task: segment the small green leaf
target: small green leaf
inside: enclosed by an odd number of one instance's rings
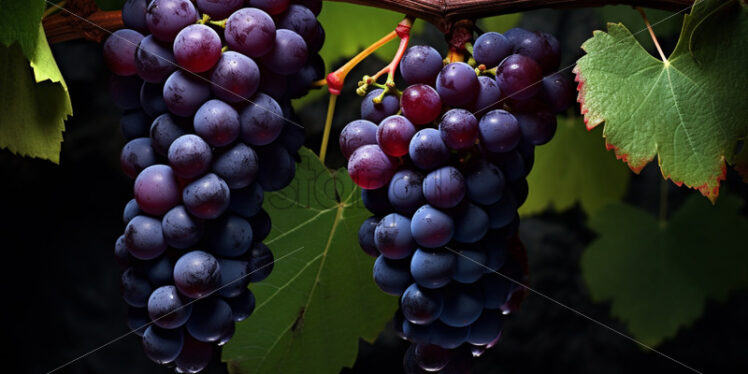
[[[639,171],[656,156],[664,177],[696,189],[713,201],[718,196],[720,182],[725,178],[725,160],[730,161],[737,140],[748,135],[748,90],[748,71],[744,68],[748,57],[748,5],[742,1],[702,0],[695,4],[690,15],[685,18],[678,44],[666,63],[651,56],[622,24],[609,24],[607,33],[599,31],[581,47],[588,53],[579,60],[575,71],[580,85],[579,99],[589,129],[605,123],[603,135],[608,146],[635,171]]]
[[[592,214],[609,203],[619,201],[626,192],[630,175],[626,167],[617,161],[611,152],[607,152],[603,144],[599,143],[600,130],[586,131],[580,117],[572,116],[559,117],[557,130],[553,140],[547,144],[535,148],[535,162],[528,179],[531,192],[519,212],[523,216],[539,213],[549,208],[553,208],[557,211],[564,211],[578,202],[588,214]]]
[[[679,328],[689,325],[701,315],[705,302],[709,298],[724,300],[730,291],[748,286],[748,254],[745,244],[748,221],[740,215],[741,201],[733,196],[725,196],[714,207],[696,195],[692,195],[666,224],[662,225],[651,215],[639,209],[623,204],[610,205],[589,219],[589,227],[599,235],[583,254],[581,261],[582,272],[594,300],[600,302],[609,300],[612,304],[612,314],[623,321],[635,338],[649,345],[656,345],[675,335]]]
[[[10,47],[0,47],[0,70],[8,79],[0,80],[0,100],[4,105],[5,110],[0,119],[0,148],[6,148],[19,155],[42,158],[58,163],[65,120],[73,111],[66,85],[53,57],[41,24],[37,24],[37,41],[28,61],[16,44]]]
[[[277,261],[269,278],[250,287],[256,295],[257,306],[252,316],[238,325],[235,335],[223,350],[223,357],[232,373],[253,373],[314,374],[338,373],[343,366],[352,366],[356,357],[360,338],[372,342],[397,309],[397,299],[383,293],[375,285],[371,275],[373,260],[358,248],[357,233],[360,225],[369,214],[360,200],[360,191],[353,183],[344,169],[330,172],[309,149],[304,148],[300,153],[302,162],[298,164],[296,177],[290,186],[281,191],[266,195],[265,208],[273,219],[273,233],[265,242],[273,251]]]
[[[8,47],[17,42],[20,45],[23,55],[30,59],[37,47],[39,26],[46,4],[44,0],[0,0],[0,13],[4,17],[0,25],[0,45]]]

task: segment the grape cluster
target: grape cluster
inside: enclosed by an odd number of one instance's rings
[[[396,325],[405,338],[414,343],[406,355],[405,366],[408,372],[463,372],[469,363],[465,356],[476,355],[495,344],[501,333],[505,314],[511,310],[507,302],[518,286],[495,272],[520,279],[521,263],[507,255],[518,243],[517,234],[519,223],[518,208],[526,199],[528,192],[527,176],[533,164],[534,147],[550,141],[556,130],[555,114],[566,109],[572,101],[572,83],[565,77],[554,73],[559,65],[559,42],[551,35],[515,28],[504,33],[486,32],[475,40],[469,63],[444,61],[438,51],[429,46],[411,46],[400,61],[400,73],[409,86],[397,97],[376,89],[367,94],[361,105],[361,119],[349,122],[340,135],[340,148],[347,159],[349,175],[362,189],[363,204],[374,214],[362,224],[358,236],[360,245],[367,254],[376,258],[373,270],[374,281],[384,292],[401,297]]]
[[[314,81],[324,77],[324,64],[318,53],[324,41],[324,32],[316,17],[321,10],[322,0],[196,0],[127,0],[121,16],[127,29],[117,31],[104,42],[104,58],[112,73],[111,90],[115,103],[125,111],[120,125],[126,141],[120,159],[123,172],[134,180],[134,197],[124,210],[125,232],[116,240],[115,257],[125,269],[122,275],[122,294],[129,307],[128,326],[142,337],[145,354],[156,363],[173,365],[178,372],[198,372],[208,364],[216,348],[231,339],[237,322],[249,317],[256,303],[248,284],[266,279],[273,267],[273,253],[261,242],[270,234],[271,219],[262,208],[264,192],[282,189],[293,180],[299,150],[304,141],[304,128],[284,118],[295,118],[289,100],[305,95]]]

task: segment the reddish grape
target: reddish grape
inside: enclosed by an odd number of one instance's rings
[[[136,74],[135,57],[135,52],[138,45],[145,36],[136,31],[127,29],[122,29],[114,32],[105,42],[103,48],[103,53],[106,65],[114,74],[121,76],[128,76]]]
[[[542,77],[542,71],[539,65],[535,61],[528,57],[518,54],[514,54],[503,60],[497,69],[496,78],[499,88],[504,96],[516,100],[522,100],[531,98],[540,90]]]
[[[150,166],[145,169],[137,176],[134,186],[134,195],[140,209],[149,214],[156,215],[162,215],[179,203],[179,187],[177,183],[176,178],[172,170],[169,166],[159,164]]]
[[[272,15],[276,15],[280,14],[284,12],[288,9],[290,0],[249,0],[248,2],[250,6],[261,9],[266,12]]]
[[[414,125],[422,125],[430,123],[437,119],[441,112],[442,102],[439,93],[433,88],[425,84],[416,84],[406,88],[402,95],[401,101],[402,111],[403,115],[409,119]]]
[[[363,189],[376,189],[387,185],[395,171],[396,165],[395,161],[384,153],[378,145],[364,145],[353,152],[348,163],[348,172],[353,181]]]
[[[173,45],[173,52],[176,60],[180,67],[189,71],[198,73],[210,70],[218,61],[221,56],[221,41],[219,35],[211,28],[205,25],[195,24],[187,27],[180,31],[177,35]]]
[[[439,124],[439,129],[441,137],[445,144],[452,149],[456,150],[469,148],[473,146],[478,138],[478,122],[474,115],[468,111],[463,109],[452,109],[444,114]]]
[[[377,142],[382,150],[389,156],[398,157],[402,156],[408,153],[409,142],[416,132],[416,130],[412,123],[406,117],[395,115],[386,118],[379,124],[376,135]]]

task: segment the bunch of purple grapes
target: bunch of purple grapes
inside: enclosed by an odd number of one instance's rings
[[[553,73],[558,69],[560,57],[559,42],[553,36],[516,28],[505,33],[487,32],[476,38],[469,62],[444,63],[441,55],[430,46],[413,46],[407,50],[400,64],[400,73],[408,85],[400,97],[382,94],[382,89],[371,91],[361,103],[361,119],[349,123],[340,134],[340,147],[348,162],[348,173],[361,188],[364,205],[375,215],[365,221],[359,231],[359,243],[367,254],[377,258],[373,270],[374,281],[384,292],[401,297],[396,324],[404,338],[414,343],[404,359],[408,373],[435,372],[451,373],[469,371],[469,356],[478,355],[498,342],[506,314],[513,309],[506,303],[519,287],[496,272],[518,280],[522,274],[520,264],[507,255],[516,239],[519,223],[518,208],[528,196],[527,176],[533,164],[535,146],[549,142],[557,129],[555,114],[564,110],[572,103],[573,87],[566,77]]]
[[[270,234],[271,219],[262,208],[264,192],[282,189],[293,180],[298,152],[304,141],[304,129],[295,121],[289,100],[305,95],[315,80],[324,78],[324,64],[318,53],[324,41],[324,31],[316,18],[322,7],[321,0],[197,0],[195,4],[189,0],[127,0],[121,16],[127,29],[117,31],[104,43],[104,58],[113,74],[110,87],[116,104],[125,111],[120,125],[127,142],[120,157],[123,172],[134,180],[134,197],[124,209],[125,233],[116,240],[115,257],[125,269],[122,276],[122,294],[129,307],[128,326],[142,337],[145,354],[156,363],[174,365],[178,372],[198,372],[208,364],[217,347],[231,339],[237,322],[250,316],[256,301],[247,284],[264,280],[273,269],[273,253],[261,242]]]

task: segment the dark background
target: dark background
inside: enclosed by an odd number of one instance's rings
[[[131,197],[132,182],[120,172],[118,158],[124,141],[119,132],[119,111],[111,102],[107,88],[107,76],[98,45],[80,41],[52,46],[56,57],[69,86],[75,114],[67,123],[59,166],[40,160],[17,157],[4,150],[0,152],[0,239],[3,256],[2,278],[5,342],[11,348],[3,350],[8,372],[31,373],[46,372],[127,333],[125,322],[126,307],[119,294],[120,270],[112,257],[114,241],[122,233],[121,210]],[[475,362],[475,373],[609,373],[688,372],[684,368],[542,298],[531,294],[518,312],[508,320],[502,342]],[[579,271],[579,257],[594,235],[585,228],[585,215],[579,208],[559,214],[549,213],[522,221],[520,233],[529,253],[532,287],[561,302],[624,333],[626,327],[609,316],[609,305],[592,303]],[[725,303],[709,301],[701,318],[659,347],[661,351],[703,372],[748,372],[748,290],[733,293]],[[565,67],[581,55],[580,44],[601,26],[598,16],[590,10],[558,11],[527,12],[521,25],[533,30],[553,32],[563,43]],[[131,334],[62,369],[61,373],[166,373],[170,370],[151,364],[142,352],[139,339]],[[385,330],[373,346],[362,341],[356,366],[342,373],[398,373],[407,344],[397,338],[391,328]],[[655,165],[650,165],[638,176],[634,176],[625,201],[656,213],[661,175]],[[308,146],[317,151],[326,104],[321,102],[299,113],[307,126]],[[356,118],[360,100],[350,88],[339,100],[333,140],[346,122]],[[384,63],[373,58],[349,75],[349,86],[365,73],[378,70]],[[730,190],[748,198],[747,188],[731,170],[726,184]],[[670,210],[675,209],[691,191],[670,186]],[[444,41],[434,29],[429,29],[415,43],[426,41],[444,50]],[[335,141],[331,141],[330,167],[343,165]],[[217,359],[205,373],[225,373],[225,367]],[[675,40],[664,39],[665,48],[672,48]]]

